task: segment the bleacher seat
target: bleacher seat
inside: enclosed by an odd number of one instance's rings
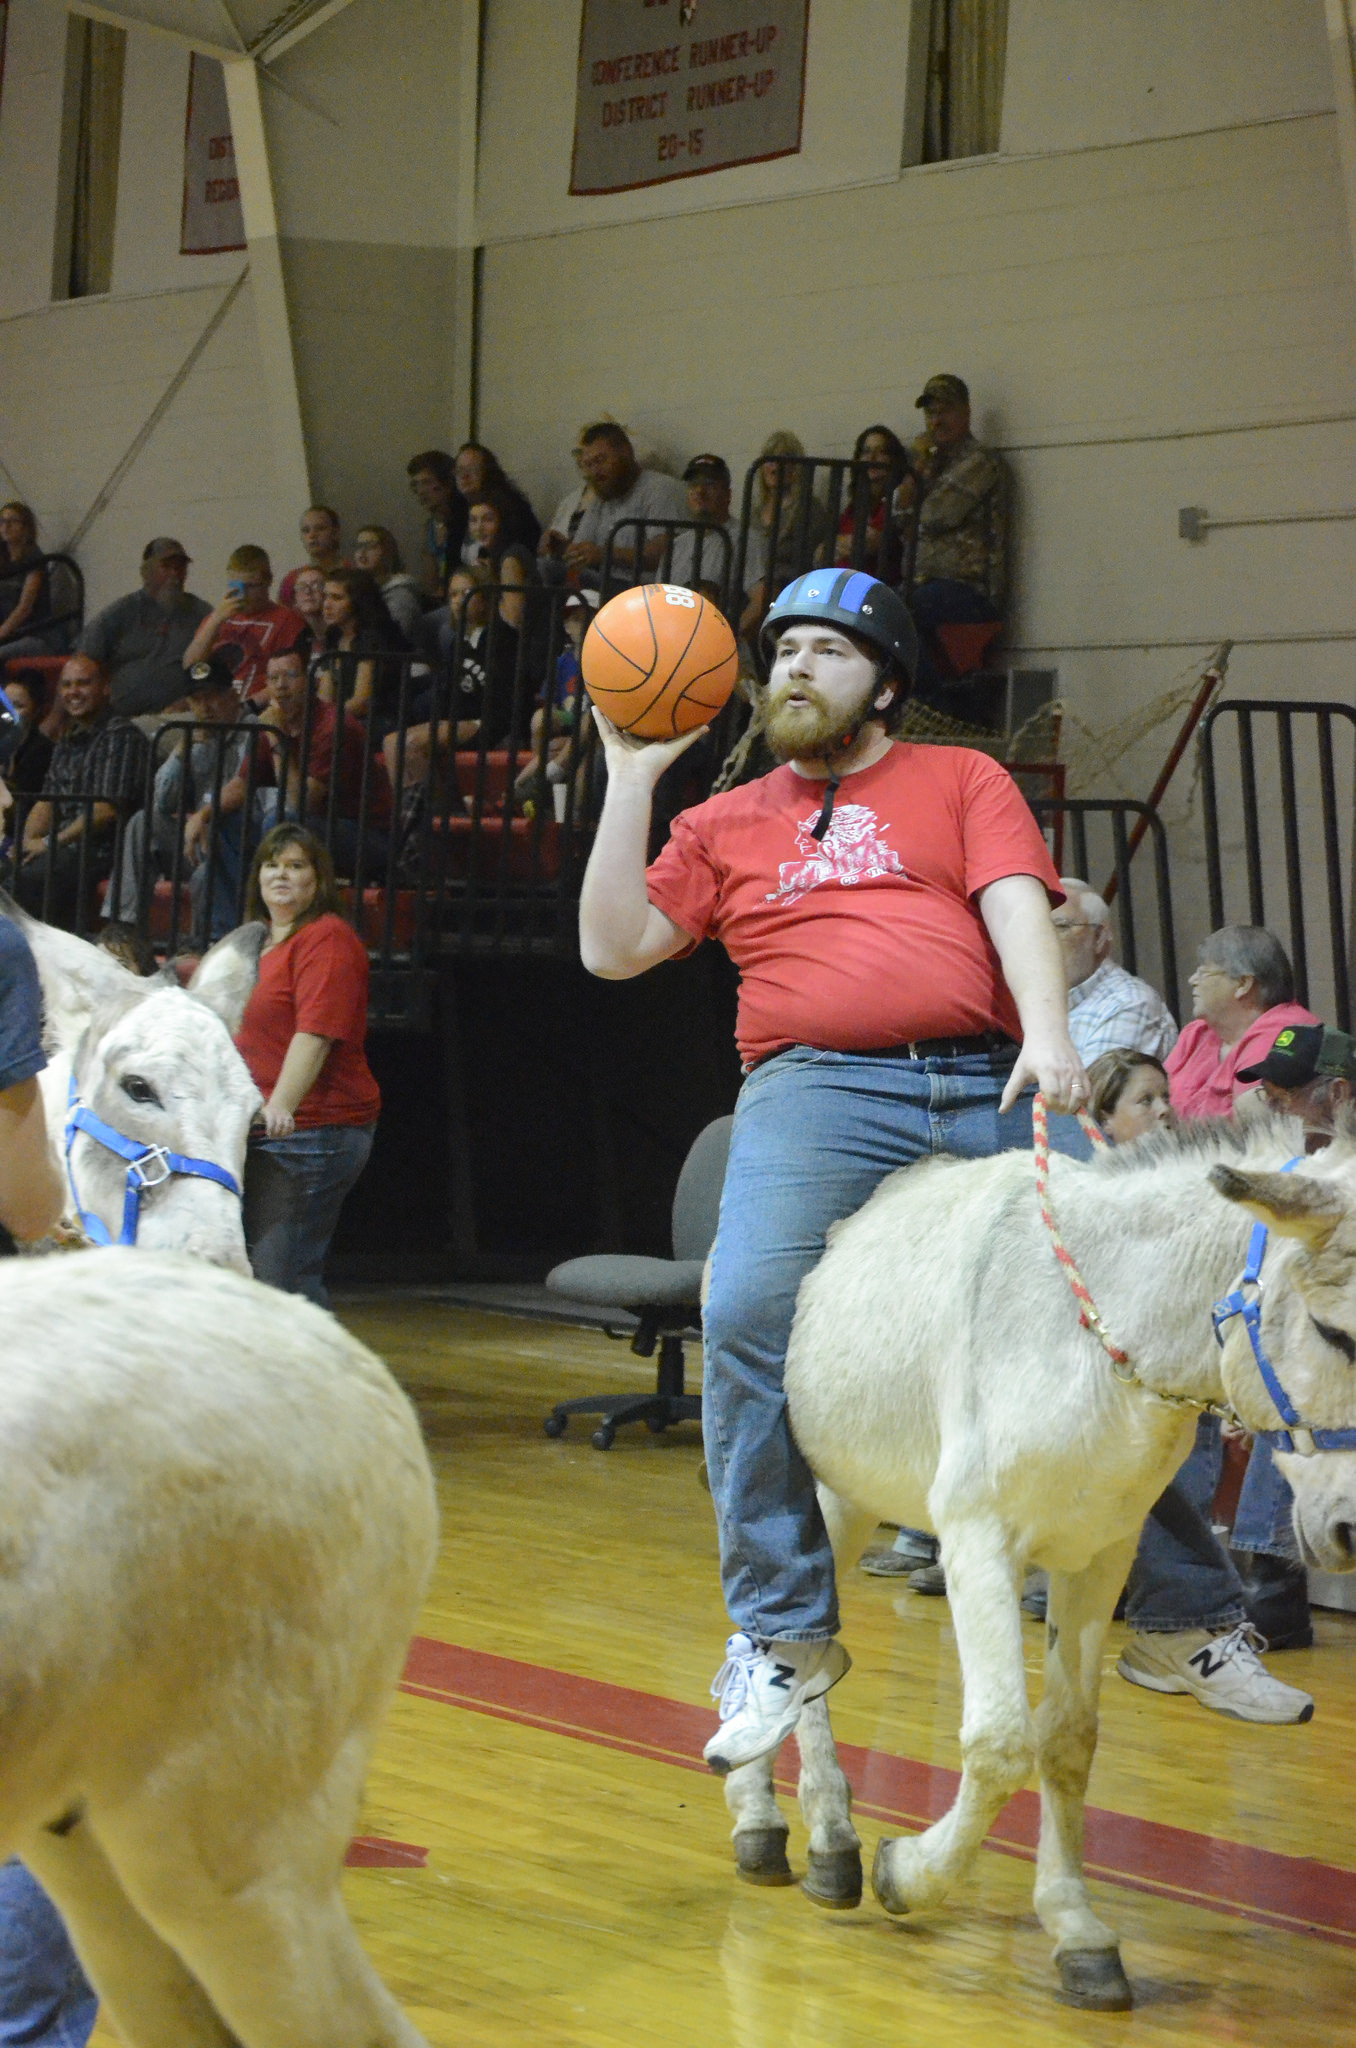
[[[942,624],[935,629],[937,642],[950,667],[952,680],[960,680],[980,670],[1003,629],[1001,620],[974,624]]]

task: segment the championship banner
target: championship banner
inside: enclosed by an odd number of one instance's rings
[[[246,244],[222,62],[195,54],[191,57],[185,139],[184,183],[180,253],[191,256],[246,248]]]
[[[809,0],[583,0],[571,194],[598,194],[628,190],[800,152]]]

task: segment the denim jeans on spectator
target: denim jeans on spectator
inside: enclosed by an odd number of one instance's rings
[[[344,1200],[370,1157],[375,1126],[326,1125],[274,1139],[252,1138],[247,1153],[243,1210],[247,1246],[254,1278],[283,1291],[303,1294],[321,1307],[330,1307],[324,1280],[325,1260]]]
[[[0,2048],[81,2048],[93,2032],[98,2008],[97,1996],[85,1977],[58,1912],[40,1886],[21,1863],[12,1859],[0,1865]]]
[[[758,1640],[815,1640],[837,1633],[838,1615],[832,1555],[810,1471],[791,1435],[783,1386],[784,1359],[799,1282],[821,1256],[829,1224],[858,1210],[888,1173],[940,1151],[971,1158],[1031,1144],[1031,1095],[1000,1119],[998,1104],[1015,1056],[1011,1051],[926,1060],[796,1047],[765,1062],[746,1079],[737,1104],[704,1320],[704,1432],[709,1477],[720,1533],[722,1578],[727,1607],[734,1625]],[[1052,1118],[1052,1144],[1084,1156],[1088,1147],[1074,1123]]]
[[[1222,1469],[1222,1446],[1218,1418],[1201,1416],[1193,1450],[1146,1520],[1129,1581],[1125,1618],[1132,1629],[1145,1633],[1205,1630],[1216,1634],[1235,1627],[1247,1617],[1239,1576],[1212,1525],[1212,1505]],[[1250,1516],[1244,1517],[1241,1504],[1233,1538],[1235,1548],[1274,1548],[1276,1517],[1275,1488],[1285,1486],[1268,1455],[1260,1469]],[[1284,1514],[1288,1526],[1288,1487]],[[1266,1541],[1251,1540],[1264,1533]]]

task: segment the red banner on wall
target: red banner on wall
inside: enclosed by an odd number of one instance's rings
[[[570,193],[593,194],[626,190],[795,153],[800,151],[809,0],[583,0]]]
[[[195,54],[191,57],[185,137],[185,161],[180,253],[192,255],[244,249],[246,244],[222,62]]]

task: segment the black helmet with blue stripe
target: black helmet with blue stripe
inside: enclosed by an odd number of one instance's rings
[[[909,610],[897,592],[864,571],[832,566],[810,571],[789,583],[772,603],[759,635],[765,656],[771,662],[777,637],[788,625],[819,620],[873,644],[911,685],[916,677],[918,662],[918,636]]]

